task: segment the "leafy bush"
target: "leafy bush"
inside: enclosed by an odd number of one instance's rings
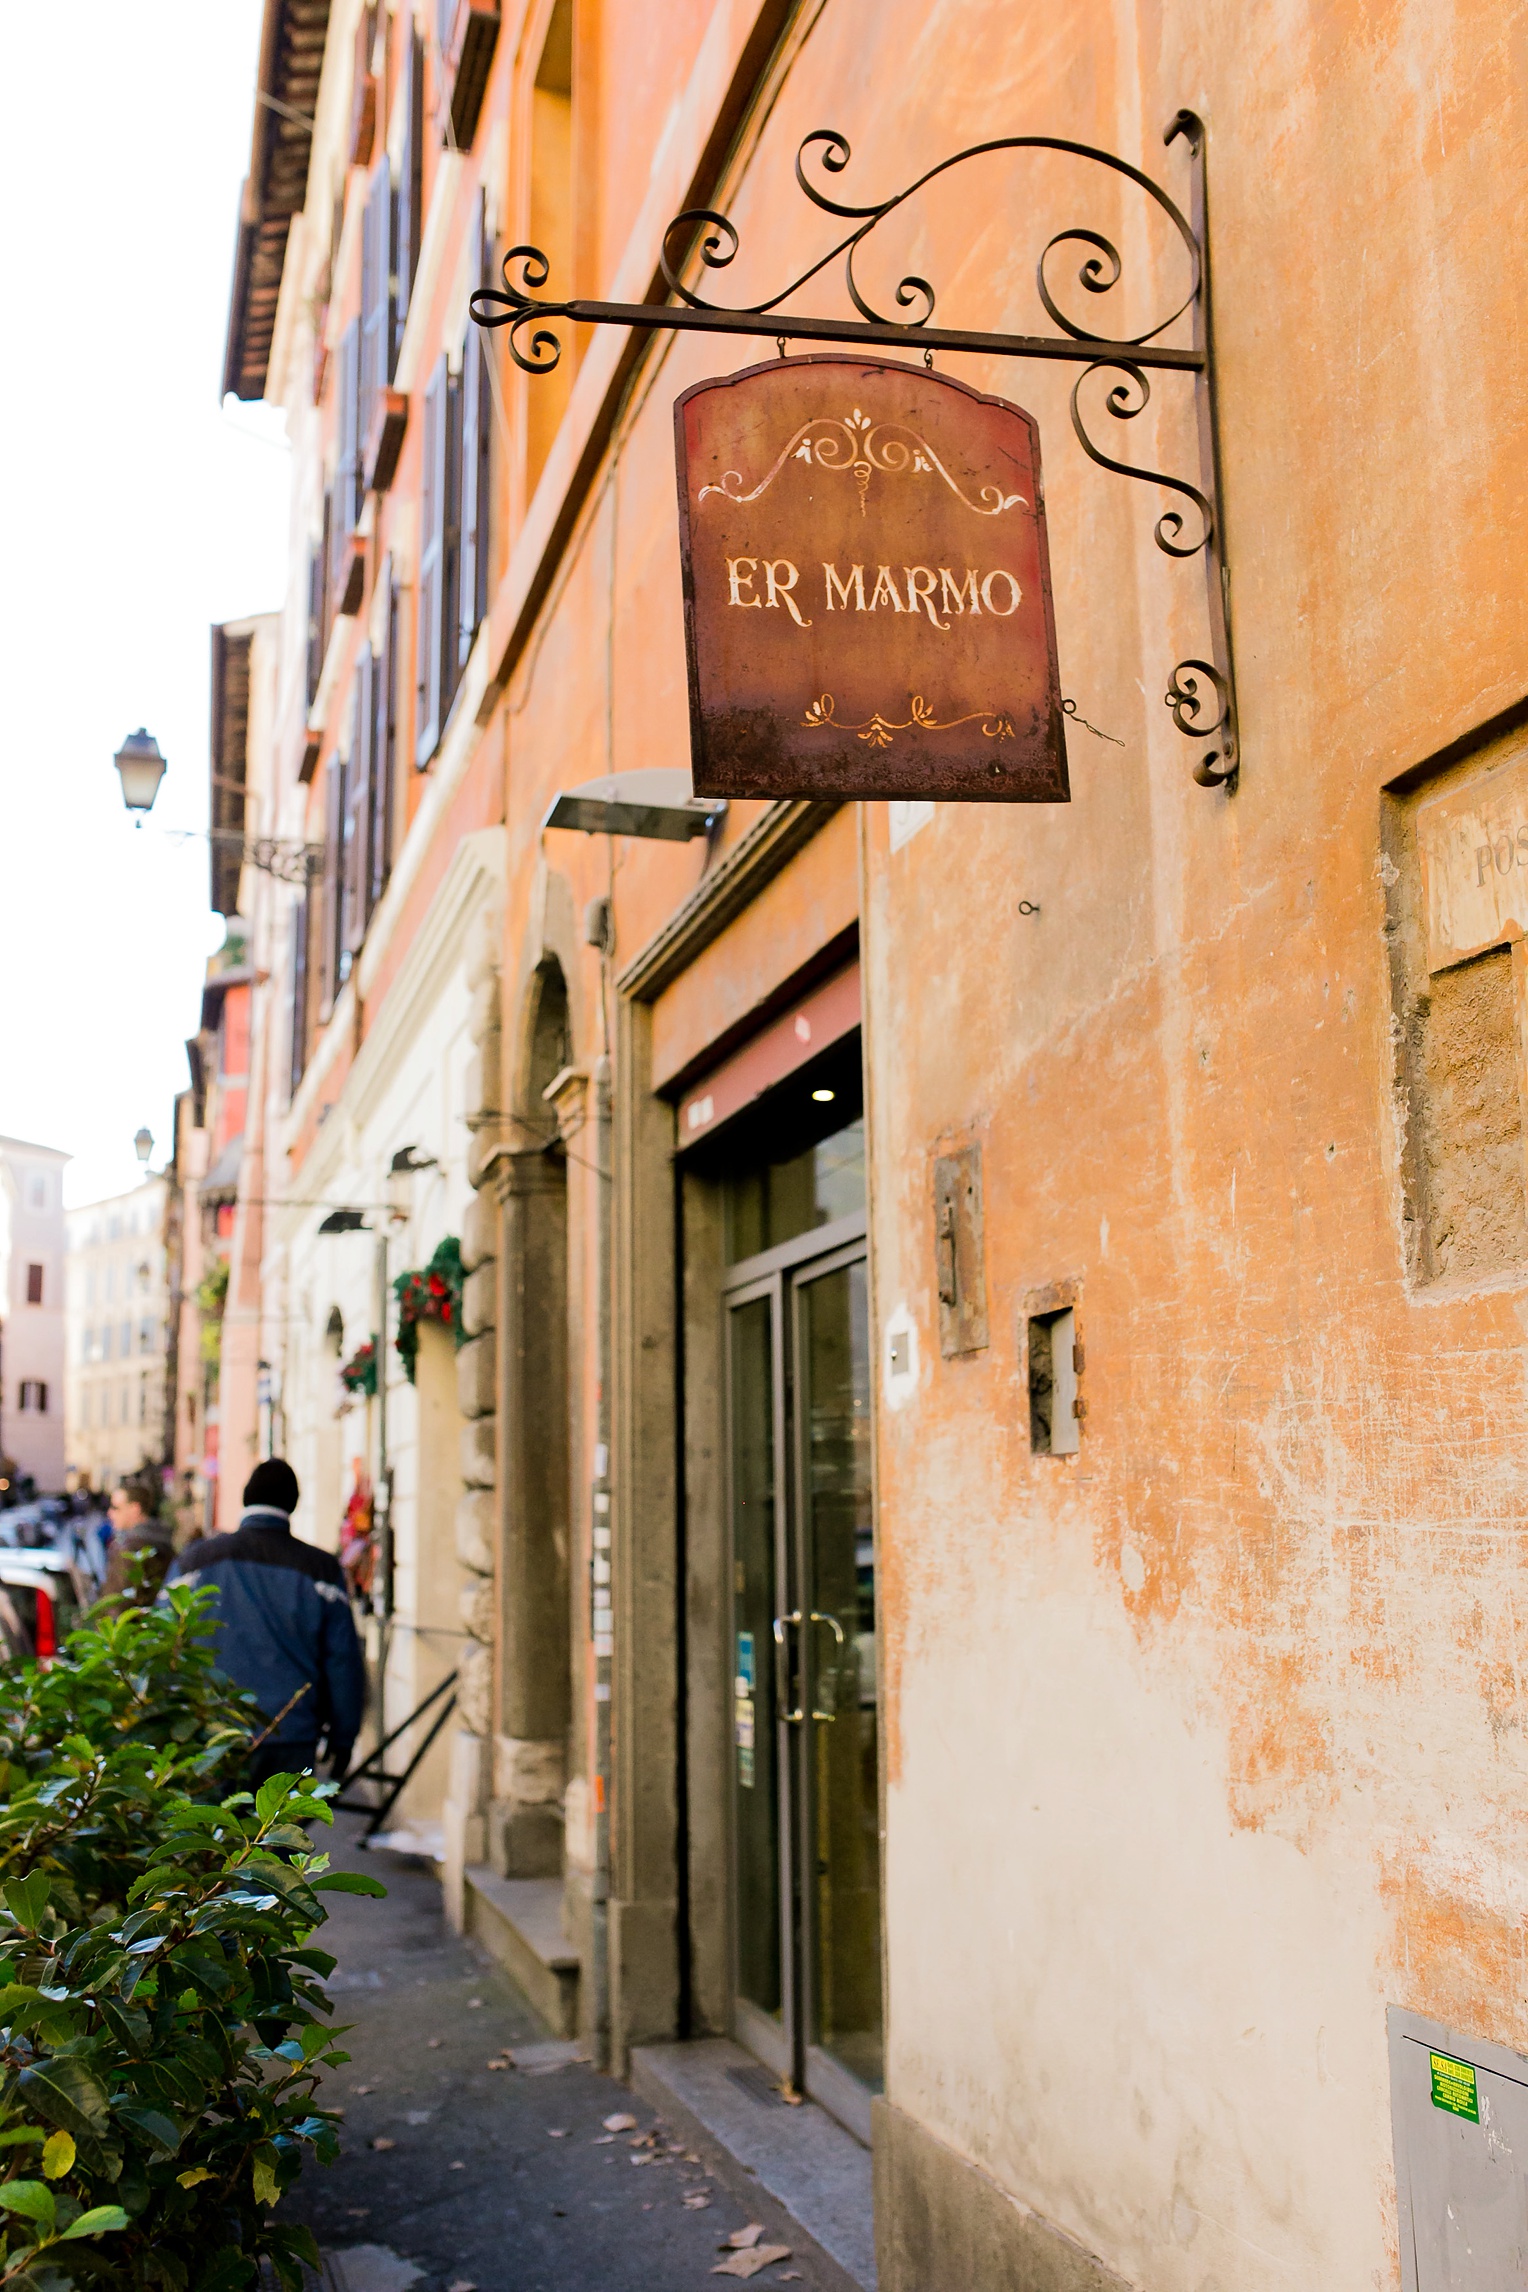
[[[326,2161],[336,2152],[335,2120],[313,2106],[319,2072],[348,2058],[333,2049],[322,1983],[334,1961],[311,1944],[326,1889],[382,1893],[376,1880],[329,1871],[301,1825],[332,1819],[319,1789],[278,1775],[255,1794],[218,1795],[237,1775],[259,1715],[214,1667],[208,1644],[212,1593],[173,1589],[162,1606],[91,1619],[53,1665],[0,1673],[0,2173],[0,2269],[0,2286],[39,2292],[92,2282],[184,2292],[233,2292],[254,2284],[265,2257],[290,2287],[317,2256],[307,2231],[277,2222],[273,2208],[310,2151]]]

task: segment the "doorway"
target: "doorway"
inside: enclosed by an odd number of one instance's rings
[[[882,2086],[881,1891],[876,1645],[876,1561],[871,1479],[870,1354],[862,1123],[857,1117],[838,1131],[728,1178],[728,1264],[723,1285],[729,1476],[732,1692],[730,1708],[734,1949],[734,2034],[780,2078],[823,2104],[868,2143],[871,2098]]]

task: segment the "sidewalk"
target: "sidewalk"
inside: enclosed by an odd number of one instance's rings
[[[330,2170],[310,2165],[283,2210],[313,2228],[337,2292],[651,2292],[708,2292],[742,2276],[753,2256],[718,2250],[732,2233],[763,2223],[755,2249],[777,2249],[791,2240],[783,2215],[767,2200],[746,2212],[630,2090],[565,2056],[505,1974],[444,1925],[439,1886],[425,1867],[387,1853],[361,1854],[356,1819],[340,1817],[327,1843],[337,1866],[366,1869],[389,1886],[386,1902],[335,1894],[321,1941],[340,1962],[329,1987],[353,2062],[327,2079],[321,2103],[345,2110],[340,2161]],[[810,2257],[781,2257],[751,2272],[761,2288],[793,2281],[811,2292],[830,2292]],[[603,2121],[618,2115],[635,2121],[611,2133]],[[490,2068],[515,2053],[521,2066]]]

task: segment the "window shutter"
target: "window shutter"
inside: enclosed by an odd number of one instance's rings
[[[396,276],[394,296],[394,337],[392,365],[396,366],[418,260],[422,214],[423,93],[423,45],[411,22],[404,66],[403,133],[396,207]]]
[[[393,363],[391,186],[388,160],[385,151],[375,167],[363,220],[360,396],[359,437],[364,479],[364,460],[373,428],[379,394],[392,379]]]
[[[359,950],[365,935],[370,864],[368,835],[371,807],[373,703],[373,659],[369,646],[360,655],[353,687],[351,751],[345,777],[342,952],[352,958]]]
[[[320,594],[320,632],[319,651],[320,676],[332,626],[333,555],[333,506],[332,489],[326,488],[324,496],[322,530],[317,577],[317,584]]]
[[[441,728],[443,732],[459,679],[458,633],[461,611],[461,528],[463,477],[463,393],[461,376],[447,373],[445,402],[446,446],[444,493],[442,668]]]
[[[489,454],[492,424],[491,386],[488,368],[489,340],[485,330],[469,323],[464,349],[461,394],[461,486],[459,602],[456,645],[457,669],[465,668],[478,627],[486,612],[488,581],[489,512]],[[489,254],[485,198],[481,191],[475,206],[473,263],[469,275],[473,287],[488,283]]]
[[[362,505],[360,459],[360,317],[351,320],[341,339],[338,375],[338,419],[339,453],[335,484],[336,504],[335,528],[338,539],[337,562],[348,560],[348,539],[358,519]]]
[[[326,634],[324,608],[324,550],[310,549],[309,562],[306,679],[305,690],[307,707],[311,709],[322,673]]]
[[[392,862],[394,791],[396,760],[395,690],[397,662],[398,598],[388,561],[381,570],[378,584],[387,600],[383,632],[383,646],[372,673],[372,745],[371,812],[368,839],[370,864],[366,903],[368,919],[386,889]]]
[[[437,745],[443,717],[442,683],[445,588],[446,495],[449,463],[449,374],[444,354],[429,378],[424,397],[421,538],[418,582],[416,768],[425,769]]]
[[[292,909],[291,992],[291,1027],[289,1073],[289,1098],[296,1095],[307,1061],[308,979],[308,951],[311,899],[309,892],[305,889]]]
[[[338,754],[332,754],[328,763],[326,783],[326,819],[322,889],[318,927],[320,936],[319,991],[320,1001],[319,1018],[321,1024],[330,1016],[336,992],[336,965],[340,879],[339,868],[342,826],[341,807],[341,766]]]

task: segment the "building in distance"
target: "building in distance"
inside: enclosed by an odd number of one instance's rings
[[[91,1487],[104,1488],[123,1473],[160,1463],[164,1442],[164,1382],[169,1308],[164,1237],[165,1181],[156,1175],[125,1193],[67,1212],[67,1364],[63,1418],[68,1465]]]
[[[0,1136],[0,1481],[33,1482],[42,1493],[60,1490],[64,1476],[64,1220],[61,1177],[68,1156],[58,1149]],[[10,1486],[0,1488],[0,1502],[15,1500]]]

